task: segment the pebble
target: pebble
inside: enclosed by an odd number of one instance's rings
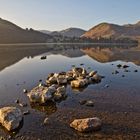
[[[50,118],[45,118],[43,123],[46,124],[48,123],[48,119]]]
[[[30,112],[29,110],[26,111],[25,112],[24,110],[23,115],[27,115],[31,113]]]
[[[19,103],[19,99],[16,99],[15,102],[16,103],[18,104]]]
[[[86,100],[83,100],[79,101],[80,105],[84,105],[87,101]]]
[[[90,100],[88,101],[86,101],[85,105],[88,106],[93,107],[94,106],[94,102]]]
[[[27,93],[28,92],[27,89],[23,89],[23,93]]]
[[[108,88],[110,86],[107,84],[103,87]]]
[[[24,107],[28,106],[27,105],[26,103],[19,103],[19,106]]]
[[[134,72],[138,72],[138,70],[134,70]]]

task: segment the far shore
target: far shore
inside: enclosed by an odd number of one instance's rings
[[[137,46],[140,44],[138,43],[139,44],[133,43],[9,43],[5,44],[0,44],[0,46],[28,46],[32,45],[30,46],[34,45],[38,46],[39,45],[110,45],[123,46],[127,46],[127,45],[131,46],[136,45]]]

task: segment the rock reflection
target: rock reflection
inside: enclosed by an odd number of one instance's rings
[[[50,115],[56,112],[57,111],[57,107],[55,102],[51,101],[48,101],[44,104],[41,105],[37,104],[39,105],[35,104],[31,104],[31,106],[32,108],[45,113],[48,115]]]

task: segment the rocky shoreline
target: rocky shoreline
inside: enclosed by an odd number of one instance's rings
[[[54,73],[50,73],[47,78],[45,82],[42,82],[42,80],[39,80],[39,84],[30,91],[28,93],[27,89],[23,89],[23,93],[27,96],[29,100],[31,105],[36,106],[45,106],[51,101],[55,103],[59,103],[64,100],[68,100],[66,99],[69,98],[69,94],[67,94],[67,87],[71,87],[73,89],[78,89],[85,88],[89,85],[93,84],[97,84],[101,82],[104,77],[98,74],[97,71],[89,71],[81,67],[76,67],[78,68],[72,68],[72,70],[66,72]],[[103,125],[106,124],[105,118],[101,115],[94,114],[90,113],[89,114],[91,115],[85,116],[77,116],[71,118],[73,119],[67,120],[69,124],[69,126],[67,123],[67,127],[72,128],[73,128],[81,133],[86,133],[92,131],[96,131],[101,130],[102,133],[102,128],[107,127]],[[24,115],[26,115],[30,114],[30,110],[22,111],[18,108],[14,107],[5,107],[0,109],[1,113],[4,109],[3,115],[0,114],[0,123],[9,131],[14,131],[17,129],[19,129],[20,125],[24,119]],[[86,100],[82,98],[82,100],[79,100],[79,105],[83,106],[83,107],[87,106],[89,108],[94,106],[94,101],[91,99],[86,99]],[[45,125],[49,127],[50,120],[48,116],[41,122]],[[127,65],[122,65],[118,64],[117,67],[119,69],[123,69],[126,71],[129,66]],[[16,103],[21,107],[26,107],[27,104],[21,103],[18,99],[14,102]],[[113,75],[119,73],[115,72],[114,71]],[[109,85],[105,85],[105,87],[109,87]],[[138,70],[133,71],[138,73]],[[100,137],[104,138],[101,136],[99,136],[99,140],[100,139]],[[96,104],[97,109],[98,105]],[[77,111],[75,110],[75,112],[79,112]]]
[[[102,78],[105,78],[97,73],[97,71],[92,71],[88,73],[86,69],[79,67],[74,67],[73,69],[67,72],[56,73],[52,73],[47,76],[46,83],[44,83],[40,82],[40,84],[29,92],[25,89],[24,88],[23,92],[28,94],[27,95],[31,104],[38,105],[46,105],[48,101],[59,102],[67,98],[67,87],[68,83],[72,88],[83,88],[89,85],[89,84],[93,84],[101,82]],[[18,128],[19,127],[24,115],[25,115],[29,114],[29,110],[22,113],[21,110],[15,107],[4,107],[0,109],[0,122],[8,131],[12,131]],[[93,118],[75,119],[71,124],[70,122],[70,127],[72,127],[81,132],[86,132],[98,130],[101,128],[101,121],[99,118],[91,116]],[[94,103],[91,101],[86,101],[80,104],[84,104],[88,106],[94,106]],[[14,101],[19,104],[22,107],[26,106],[25,105],[19,102],[19,100]]]

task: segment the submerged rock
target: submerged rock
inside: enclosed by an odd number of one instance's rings
[[[71,127],[80,132],[85,132],[96,131],[101,129],[101,126],[102,124],[100,119],[96,117],[92,118],[88,118],[82,119],[76,119],[70,124],[70,128]]]
[[[0,123],[9,131],[11,131],[18,128],[20,124],[21,120],[22,122],[23,116],[21,111],[19,111],[21,110],[15,107],[4,107],[0,109]]]

